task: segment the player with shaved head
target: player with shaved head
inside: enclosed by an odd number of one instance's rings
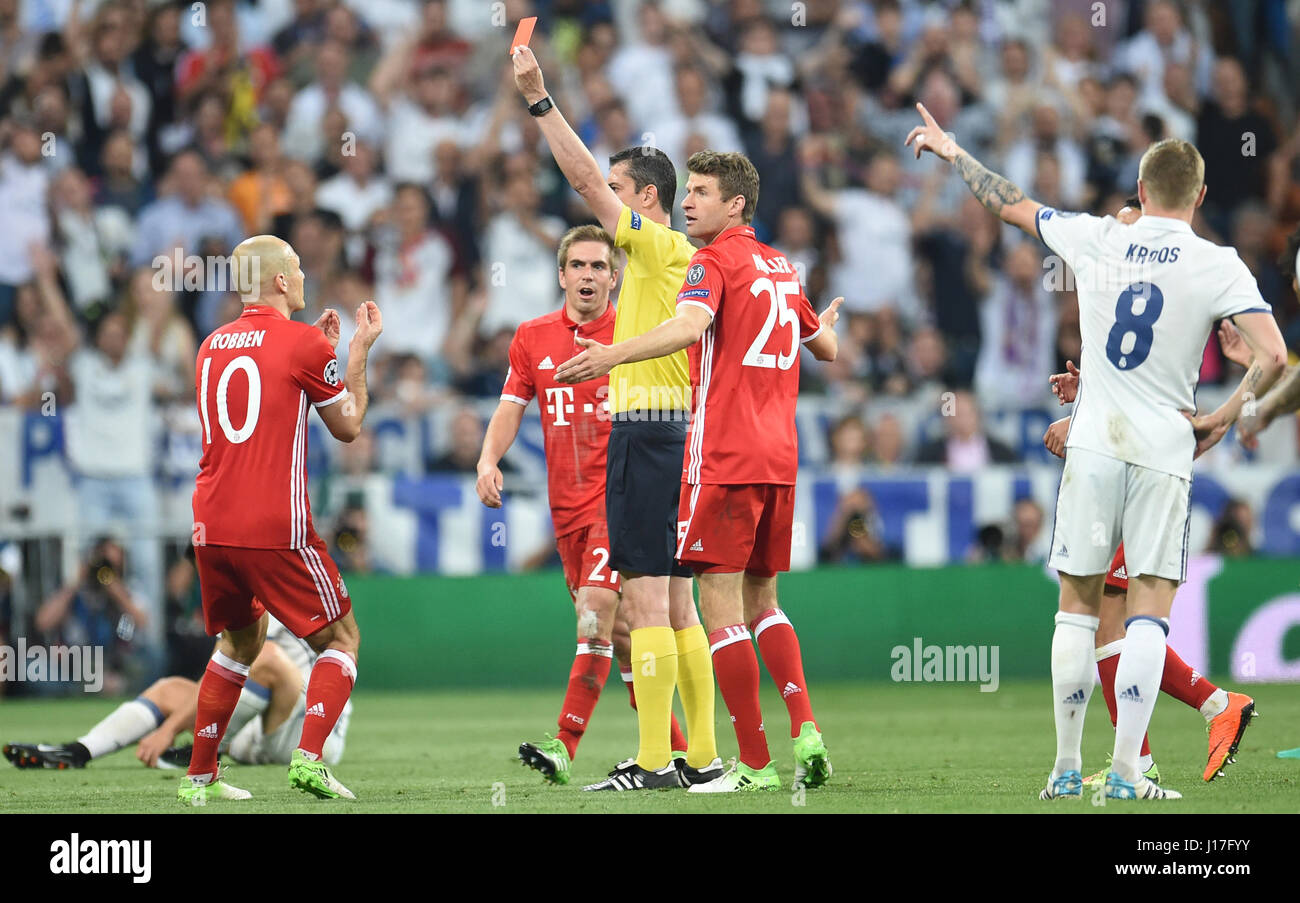
[[[348,702],[356,676],[359,635],[346,587],[312,523],[307,488],[307,415],[314,406],[332,435],[347,443],[358,437],[368,404],[366,369],[369,350],[383,329],[379,309],[372,301],[358,307],[345,378],[341,382],[335,353],[341,326],[338,313],[328,309],[312,327],[289,319],[304,307],[302,263],[291,245],[274,236],[258,235],[239,243],[232,256],[232,267],[244,307],[240,317],[213,332],[200,346],[195,376],[204,450],[193,496],[194,542],[206,631],[221,638],[200,683],[190,767],[177,795],[184,804],[205,805],[209,800],[248,799],[251,795],[220,780],[216,755],[251,668],[267,638],[267,610],[319,655],[308,679],[303,728],[289,768],[289,785],[323,798],[356,798],[331,774],[322,758],[323,745]]]

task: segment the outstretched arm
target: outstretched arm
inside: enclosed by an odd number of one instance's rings
[[[1231,426],[1245,413],[1248,417],[1258,414],[1262,405],[1255,401],[1277,382],[1286,365],[1287,355],[1285,343],[1271,312],[1246,312],[1233,317],[1233,323],[1252,352],[1251,364],[1236,391],[1215,412],[1197,417],[1187,416],[1192,423],[1197,442],[1195,456],[1198,457],[1219,441]]]
[[[558,165],[573,189],[582,197],[601,224],[611,235],[615,235],[623,204],[609,187],[600,166],[557,108],[553,107],[536,120]],[[512,56],[516,86],[530,106],[548,97],[540,67],[530,48],[520,46]]]
[[[713,316],[706,310],[696,305],[684,305],[679,307],[676,315],[643,334],[612,345],[604,345],[585,338],[577,338],[575,342],[586,349],[561,364],[554,374],[558,382],[577,383],[603,376],[618,364],[636,362],[666,356],[696,343],[709,326]]]
[[[913,129],[906,138],[905,145],[913,146],[917,157],[926,150],[951,163],[975,196],[984,206],[1004,221],[1037,238],[1036,215],[1042,205],[1026,197],[1022,190],[1004,177],[991,171],[959,146],[954,137],[944,132],[923,104],[917,102],[917,108],[924,120],[924,124]]]

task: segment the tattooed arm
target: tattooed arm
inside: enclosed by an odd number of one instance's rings
[[[924,125],[915,127],[905,140],[905,145],[913,146],[917,157],[926,150],[951,163],[975,196],[984,206],[1004,221],[1021,229],[1031,235],[1037,236],[1036,215],[1042,205],[1026,197],[1022,190],[1004,177],[991,171],[959,146],[954,138],[943,131],[923,104],[918,103],[917,108],[924,120]]]

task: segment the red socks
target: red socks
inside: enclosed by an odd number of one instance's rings
[[[188,774],[192,777],[207,777],[208,781],[216,780],[218,749],[249,673],[249,666],[239,663],[217,650],[208,664],[199,686],[193,748]]]
[[[1161,691],[1191,707],[1199,710],[1218,688],[1188,665],[1172,648],[1167,648],[1161,686]]]
[[[319,761],[323,746],[348,700],[357,676],[356,666],[351,656],[339,650],[327,649],[318,658],[311,672],[306,692],[306,715],[298,748],[310,759]]]
[[[671,750],[675,752],[683,752],[688,749],[687,740],[674,714],[672,714],[670,725],[670,742]],[[637,711],[637,706],[631,670],[620,670],[621,677],[628,691],[631,708]]]
[[[576,757],[577,747],[589,722],[612,664],[612,646],[595,641],[589,641],[578,644],[561,712],[558,721],[559,730],[557,736],[564,744],[571,760]]]
[[[742,623],[712,631],[708,636],[716,681],[732,720],[738,742],[740,762],[751,768],[762,769],[770,762],[759,699],[759,667],[749,632]]]
[[[792,624],[781,609],[769,609],[753,620],[750,625],[765,666],[781,692],[789,713],[792,739],[798,737],[801,725],[806,722],[815,722],[803,670],[800,645]]]

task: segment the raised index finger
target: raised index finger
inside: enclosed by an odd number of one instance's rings
[[[929,112],[927,108],[919,100],[916,105],[918,111],[922,116],[928,126],[938,128],[938,123]]]

